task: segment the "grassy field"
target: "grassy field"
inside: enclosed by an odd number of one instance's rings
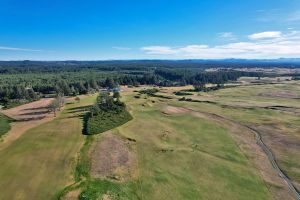
[[[264,140],[274,153],[281,167],[288,176],[292,178],[294,184],[298,187],[299,175],[299,166],[296,161],[300,159],[298,146],[299,142],[299,128],[298,97],[300,93],[299,82],[292,82],[273,85],[258,85],[234,87],[206,93],[195,93],[196,95],[186,97],[216,103],[179,102],[177,97],[172,93],[180,88],[166,88],[157,94],[172,97],[171,99],[142,96],[138,98],[131,92],[123,92],[123,98],[134,117],[133,121],[115,130],[114,133],[136,140],[136,153],[138,157],[138,169],[139,176],[125,183],[119,183],[109,179],[90,179],[82,188],[81,199],[95,199],[109,193],[112,199],[271,199],[275,196],[280,199],[286,195],[287,200],[292,198],[287,189],[275,181],[263,180],[261,171],[257,170],[253,159],[249,159],[254,153],[242,151],[231,136],[230,131],[222,124],[196,117],[188,113],[177,115],[166,115],[161,112],[168,105],[184,107],[216,114],[256,128],[261,132]],[[270,109],[274,105],[277,109]],[[95,137],[101,139],[101,135]]]
[[[0,114],[0,128],[1,126],[0,131],[0,137],[6,133],[10,130],[10,124],[11,120],[7,117]]]
[[[160,111],[167,104],[155,98],[151,100],[144,99],[133,101],[131,97],[127,97],[131,109],[134,114],[135,120],[127,125],[120,128],[119,132],[129,137],[134,137],[137,141],[137,149],[139,160],[139,166],[140,178],[138,179],[137,194],[143,199],[253,199],[270,199],[271,197],[267,189],[259,175],[239,149],[228,133],[228,131],[218,124],[186,114],[177,116],[171,116],[165,115]],[[147,106],[142,106],[146,102]]]
[[[187,113],[180,115],[167,115],[161,112],[167,104],[172,103],[172,100],[162,99],[154,97],[147,97],[143,94],[141,98],[134,98],[135,94],[132,92],[124,92],[122,100],[126,102],[130,111],[134,117],[132,121],[114,130],[115,134],[131,138],[135,140],[134,148],[138,159],[137,176],[126,182],[119,182],[112,179],[95,179],[89,175],[77,186],[73,188],[75,191],[79,189],[81,192],[80,199],[100,199],[105,195],[112,199],[273,199],[259,173],[252,164],[242,152],[231,137],[227,129],[216,123],[193,116]],[[94,137],[94,142],[101,140],[102,136],[98,135]]]
[[[131,90],[122,92],[122,98],[134,119],[118,128],[112,130],[105,134],[112,134],[129,141],[127,146],[135,155],[138,163],[134,169],[136,175],[124,181],[120,181],[114,176],[103,178],[96,178],[92,176],[90,171],[93,148],[107,137],[102,134],[86,137],[81,134],[82,122],[80,118],[86,107],[94,102],[96,96],[82,97],[80,103],[67,104],[63,112],[54,120],[30,130],[7,148],[0,152],[0,156],[5,162],[0,167],[0,199],[55,199],[59,197],[66,199],[94,200],[101,199],[169,199],[271,199],[278,194],[273,192],[273,188],[282,191],[281,186],[273,185],[264,179],[250,156],[252,152],[246,152],[240,148],[232,134],[232,129],[219,122],[194,115],[190,112],[167,114],[163,111],[169,106],[174,106],[212,113],[228,118],[249,126],[257,128],[262,134],[264,140],[274,153],[281,167],[294,182],[297,187],[300,180],[299,152],[300,132],[300,115],[298,111],[298,96],[300,92],[299,82],[270,85],[239,86],[206,93],[199,92],[186,97],[205,102],[195,102],[177,101],[182,96],[177,96],[172,93],[184,88],[164,88],[157,94],[173,98],[150,97],[145,94],[136,99],[136,93]]]
[[[73,169],[75,165],[75,159],[78,152],[84,141],[84,136],[81,134],[82,122],[78,115],[82,111],[80,107],[90,104],[94,102],[96,96],[91,96],[87,97],[82,97],[81,103],[68,104],[59,116],[52,121],[41,125],[28,131],[8,147],[0,152],[1,161],[5,161],[0,166],[0,199],[38,199],[51,199],[55,194],[72,180]]]
[[[300,166],[298,161],[300,160],[300,149],[299,145],[300,141],[300,106],[299,102],[300,90],[300,82],[291,82],[283,84],[252,86],[247,86],[225,89],[209,93],[205,95],[201,93],[193,98],[212,101],[218,104],[204,103],[188,103],[191,108],[218,114],[230,118],[248,125],[254,127],[261,132],[264,140],[273,151],[281,167],[288,176],[293,180],[296,187],[300,188]],[[185,103],[175,102],[176,105],[180,106],[185,105]],[[276,107],[276,109],[269,109],[265,107]],[[221,105],[230,105],[228,108]]]

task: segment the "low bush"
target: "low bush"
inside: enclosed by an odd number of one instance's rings
[[[159,90],[155,88],[151,88],[153,89],[148,89],[140,90],[139,93],[142,94],[146,94],[150,96],[152,96],[156,93],[160,91]]]
[[[13,120],[5,116],[0,114],[0,137],[9,131],[11,127],[10,128],[10,124]]]
[[[192,95],[194,94],[184,91],[178,91],[173,93],[178,96],[183,96]]]

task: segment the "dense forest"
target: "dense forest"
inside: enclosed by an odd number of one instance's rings
[[[243,72],[225,68],[219,71],[213,72],[208,72],[204,69],[211,67],[228,66],[230,62],[220,61],[211,62],[197,61],[189,61],[95,61],[76,61],[54,62],[26,61],[14,61],[8,62],[0,61],[0,104],[6,107],[10,107],[22,103],[35,100],[42,97],[62,95],[63,96],[75,96],[79,94],[84,94],[96,92],[101,88],[108,88],[112,89],[118,87],[118,85],[129,85],[134,86],[147,84],[161,86],[174,86],[192,84],[201,88],[203,84],[208,83],[222,84],[229,81],[234,81],[243,76],[251,76],[258,77],[263,75],[262,73],[250,72]],[[241,67],[241,63],[237,62],[231,62],[230,66]],[[269,64],[264,66],[269,67]]]

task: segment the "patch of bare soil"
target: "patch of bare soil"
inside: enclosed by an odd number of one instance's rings
[[[181,107],[167,106],[163,109],[162,113],[163,112],[165,114],[171,115],[174,114],[182,114],[190,112],[189,110]]]
[[[111,200],[112,199],[109,194],[105,194],[102,196],[102,200]]]
[[[267,97],[276,98],[280,98],[295,99],[299,99],[300,97],[298,95],[285,91],[277,91],[279,92],[274,92],[260,93],[259,96]]]
[[[52,113],[48,112],[47,106],[51,103],[52,99],[41,99],[41,100],[22,105],[17,107],[6,110],[1,111],[1,112],[9,117],[14,119],[18,121],[11,123],[11,129],[7,134],[6,133],[2,139],[3,140],[0,144],[0,150],[5,148],[11,144],[11,143],[17,139],[24,133],[28,130],[46,122],[50,121],[54,118]]]
[[[178,107],[174,107],[170,106],[168,109],[168,113],[189,112],[194,116],[214,121],[222,125],[228,129],[241,150],[254,165],[255,169],[256,167],[260,173],[262,178],[265,182],[267,187],[273,195],[275,199],[282,200],[280,199],[290,200],[294,199],[293,194],[289,191],[289,187],[286,181],[279,175],[277,170],[274,168],[267,155],[264,151],[262,147],[258,145],[256,138],[256,132],[250,128],[232,120],[215,114],[200,111],[187,108]],[[175,112],[169,112],[170,109]]]
[[[97,178],[108,178],[113,179],[117,181],[126,181],[133,178],[137,176],[137,162],[135,153],[131,150],[134,142],[120,136],[115,135],[109,132],[104,134],[100,141],[96,143],[93,149],[91,163],[91,173],[92,177]]]
[[[77,200],[81,192],[81,190],[79,189],[75,190],[73,190],[67,193],[66,196],[65,196],[61,199],[66,200]]]
[[[11,118],[15,119],[19,121],[27,121],[45,118],[48,113],[49,115],[49,111],[47,107],[52,101],[54,99],[48,98],[47,99],[43,99],[33,102],[19,106],[9,109],[1,111],[4,114]]]

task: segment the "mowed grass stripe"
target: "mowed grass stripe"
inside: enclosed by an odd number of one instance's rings
[[[0,156],[1,160],[5,160],[0,166],[0,199],[51,199],[53,195],[61,189],[67,184],[72,181],[73,166],[75,165],[75,158],[84,140],[84,136],[81,134],[82,122],[80,118],[75,113],[70,113],[70,109],[83,106],[94,101],[95,96],[85,97],[80,103],[67,105],[65,109],[58,118],[50,122],[41,125],[27,132],[8,147],[0,152]]]

